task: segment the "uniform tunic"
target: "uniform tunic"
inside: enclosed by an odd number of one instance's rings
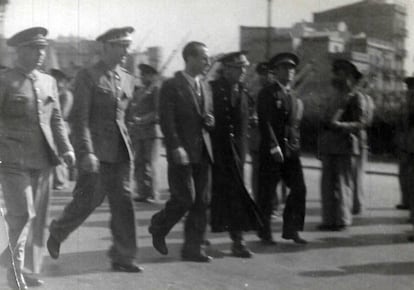
[[[59,156],[73,149],[69,141],[61,114],[55,78],[36,70],[28,74],[18,67],[1,72],[0,80],[0,176],[7,212],[6,218],[9,224],[10,240],[14,250],[17,267],[23,267],[24,261],[24,256],[26,256],[25,266],[35,272],[40,272],[42,263],[44,240],[44,229],[47,223],[52,167],[60,163]],[[26,254],[24,250],[26,239],[28,240]],[[30,229],[30,222],[33,217],[32,227]]]

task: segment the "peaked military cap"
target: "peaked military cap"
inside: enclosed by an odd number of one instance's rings
[[[62,71],[58,69],[50,69],[50,73],[55,79],[60,80],[65,79],[69,79],[69,77]]]
[[[48,42],[46,38],[48,31],[46,28],[40,27],[31,27],[33,28],[26,29],[17,33],[7,40],[7,45],[12,47],[33,46],[47,46]]]
[[[279,65],[280,64],[290,64],[296,67],[299,63],[299,58],[296,54],[289,52],[284,52],[274,55],[269,61],[269,68],[272,69]]]
[[[218,59],[218,61],[225,65],[232,66],[240,67],[245,66],[249,66],[250,64],[246,56],[247,52],[248,51],[234,51],[236,52],[231,52],[226,54]]]
[[[408,89],[414,89],[414,77],[408,77],[407,78],[406,77],[404,81],[406,84]]]
[[[131,33],[134,32],[134,28],[129,26],[128,27],[114,28],[111,29],[102,34],[96,38],[96,41],[100,42],[121,43],[130,43],[132,42]]]
[[[269,64],[266,62],[261,62],[256,65],[256,73],[260,75],[263,75],[268,73],[269,69]]]
[[[354,64],[350,61],[346,59],[335,59],[332,64],[332,68],[333,72],[335,72],[341,70],[346,71],[344,72],[349,73],[357,80],[361,79],[363,75],[362,74]]]
[[[147,64],[142,63],[138,65],[139,70],[140,68],[141,73],[148,74],[156,74],[158,73],[156,69],[152,66]]]

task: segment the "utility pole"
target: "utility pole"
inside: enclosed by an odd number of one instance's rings
[[[270,57],[271,50],[272,34],[271,20],[272,12],[271,14],[272,4],[272,0],[266,0],[268,1],[267,10],[267,21],[266,38],[265,57],[265,59],[269,59]]]

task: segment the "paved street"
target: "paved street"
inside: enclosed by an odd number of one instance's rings
[[[364,216],[354,219],[354,226],[347,231],[332,233],[318,232],[315,228],[320,222],[320,204],[319,189],[320,173],[317,160],[305,157],[304,164],[312,165],[305,170],[308,191],[306,224],[303,236],[311,242],[304,247],[280,239],[281,222],[280,218],[275,218],[273,226],[278,245],[273,247],[266,247],[259,244],[255,235],[251,233],[246,236],[250,247],[256,253],[253,259],[240,259],[229,256],[230,241],[226,234],[208,234],[212,245],[207,251],[215,258],[211,264],[202,264],[180,261],[180,246],[182,242],[182,223],[174,227],[167,240],[170,250],[169,256],[162,256],[153,249],[147,229],[151,215],[163,205],[152,204],[136,204],[136,217],[138,225],[139,262],[146,270],[141,274],[130,274],[111,272],[106,252],[112,241],[108,227],[109,209],[106,201],[62,246],[60,259],[56,261],[46,258],[43,276],[46,283],[41,289],[127,289],[160,290],[164,289],[179,290],[193,289],[200,290],[250,289],[259,290],[294,290],[311,289],[320,290],[376,289],[381,290],[414,289],[414,245],[407,242],[406,235],[411,226],[407,224],[408,212],[395,210],[394,206],[399,202],[399,188],[395,174],[396,166],[388,164],[377,164],[386,174],[367,174],[368,191],[367,196],[368,208]],[[71,197],[69,191],[58,191],[53,195],[51,216],[57,216]],[[168,196],[165,177],[165,158],[160,160],[163,197]],[[0,270],[0,289],[7,289],[4,279],[4,270]],[[371,163],[370,169],[376,169]]]

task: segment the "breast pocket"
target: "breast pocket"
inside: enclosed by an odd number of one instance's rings
[[[11,95],[6,101],[4,105],[4,115],[11,117],[17,118],[25,116],[27,112],[28,103],[28,99],[23,95]]]
[[[93,99],[93,110],[95,110],[98,112],[106,114],[107,113],[112,111],[116,103],[116,99],[113,95],[112,91],[108,88],[100,86],[97,86],[95,90],[95,95]]]

